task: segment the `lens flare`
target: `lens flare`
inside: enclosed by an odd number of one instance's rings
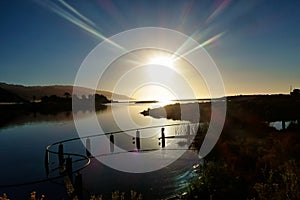
[[[179,55],[177,58],[172,59],[173,61],[174,62],[179,59],[185,56],[198,50],[199,49],[204,47],[208,45],[213,43],[223,36],[226,32],[225,31],[223,32],[218,34],[205,41],[196,47],[192,49],[191,49],[188,51],[183,53],[179,53],[180,57]],[[190,46],[188,44],[191,39],[190,38],[177,50],[177,54],[181,49],[184,49],[185,48]],[[184,46],[186,47],[183,47]]]
[[[206,23],[210,23],[211,22],[217,17],[222,14],[229,5],[230,5],[231,1],[232,0],[224,0],[220,2],[221,1],[217,1],[217,3],[219,3],[216,8],[208,18],[207,17]]]
[[[118,44],[110,40],[102,34],[99,30],[100,28],[93,22],[78,11],[73,7],[64,1],[62,0],[58,0],[59,4],[49,1],[45,0],[47,1],[35,1],[38,3],[42,5],[53,12],[82,29],[102,40],[106,41],[110,44],[125,52],[127,50]]]

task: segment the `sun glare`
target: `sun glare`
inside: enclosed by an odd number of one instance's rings
[[[149,60],[149,64],[154,64],[161,65],[169,67],[173,67],[174,65],[174,61],[171,56],[156,56],[154,57]]]
[[[154,85],[150,84],[151,85],[145,85],[134,92],[131,97],[137,100],[154,100],[158,101],[162,103],[166,103],[171,101],[177,99],[176,95],[175,95],[168,89],[162,86],[158,85]]]

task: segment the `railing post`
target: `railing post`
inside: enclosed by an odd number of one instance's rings
[[[140,149],[140,132],[138,129],[136,132],[136,147],[139,152]]]
[[[114,136],[112,133],[110,136],[110,149],[111,153],[114,152]]]
[[[72,182],[72,158],[70,156],[66,158],[66,171],[69,176]]]
[[[165,128],[161,128],[161,140],[162,148],[165,148],[165,133],[164,132]]]
[[[46,149],[45,156],[45,166],[46,174],[48,177],[49,173],[49,154],[48,149]]]
[[[60,143],[58,149],[58,154],[59,162],[59,166],[63,166],[64,162],[64,154],[63,156],[64,152],[63,154],[64,148],[63,150],[63,145],[64,144]]]
[[[83,195],[82,182],[82,173],[81,175],[78,171],[78,175],[77,173],[75,177],[75,182],[74,186],[75,192],[77,196],[78,200],[82,200],[83,199]]]
[[[86,141],[86,156],[89,157],[91,156],[91,145],[90,138],[87,138]]]

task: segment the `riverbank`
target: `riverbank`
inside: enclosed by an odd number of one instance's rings
[[[288,120],[295,120],[300,119],[300,96],[280,95],[252,95],[246,96],[241,95],[241,96],[226,97],[227,105],[227,113],[226,120],[243,121],[243,122],[247,121],[264,122]],[[181,119],[181,112],[190,113],[192,114],[183,120],[194,122],[196,121],[193,118],[193,109],[196,104],[198,104],[201,118],[201,122],[209,122],[210,118],[211,106],[211,102],[203,102],[205,103],[178,103],[158,108],[150,109],[142,111],[141,114],[151,116],[155,118],[165,118],[178,120]],[[216,100],[215,107],[217,108],[218,105]]]
[[[204,164],[197,177],[190,184],[190,189],[187,193],[186,199],[194,199],[200,196],[204,199],[222,199],[226,198],[237,199],[285,199],[288,197],[291,199],[300,199],[300,187],[297,180],[300,176],[300,157],[297,152],[300,152],[300,126],[299,122],[300,116],[300,98],[287,95],[258,95],[256,96],[240,96],[227,98],[227,113],[225,123],[220,137],[217,143],[213,149],[204,159]],[[142,114],[159,118],[164,117],[174,119],[180,119],[180,110],[186,111],[191,107],[196,106],[193,104],[176,104],[158,108],[146,110]],[[198,103],[201,114],[201,122],[208,125],[210,116],[210,103]],[[206,134],[205,129],[199,130],[191,148],[200,149],[203,140]],[[283,122],[290,121],[289,125],[282,130],[278,130],[268,124],[272,121],[279,121]]]

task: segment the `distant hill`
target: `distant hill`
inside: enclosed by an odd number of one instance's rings
[[[10,84],[4,83],[0,83],[0,102],[9,102],[7,101],[1,101],[1,99],[5,100],[9,99],[13,100],[17,100],[19,98],[24,100],[29,101],[33,100],[34,98],[38,100],[39,99],[44,96],[48,96],[55,95],[61,97],[63,97],[66,92],[70,93],[71,95],[73,92],[73,86],[68,85],[64,85],[42,86],[27,86]],[[107,97],[108,99],[113,100],[130,100],[130,98],[125,95],[118,94],[114,94],[108,91],[101,91],[100,90],[96,91],[97,94],[101,94]],[[87,96],[94,93],[95,92],[91,89],[81,87],[77,87],[76,92],[77,90],[77,93],[72,95],[76,95],[80,98],[83,94]],[[111,99],[113,95],[114,99]]]
[[[2,88],[0,88],[0,102],[22,102],[25,100],[20,97]]]

